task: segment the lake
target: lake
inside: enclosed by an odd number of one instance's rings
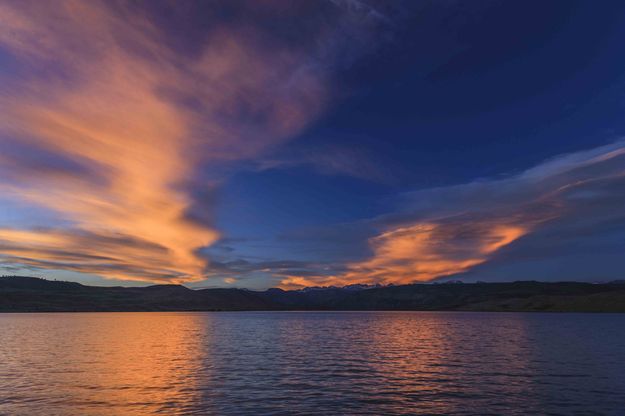
[[[625,415],[625,314],[468,313],[456,312],[211,312],[207,313],[100,313],[0,314],[0,414],[5,415],[266,415],[318,414],[323,415],[475,415],[557,414],[568,415]]]

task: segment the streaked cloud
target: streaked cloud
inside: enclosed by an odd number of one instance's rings
[[[547,235],[568,234],[571,238],[586,239],[588,232],[606,232],[614,221],[625,221],[625,215],[621,209],[625,201],[625,194],[617,191],[625,186],[625,143],[620,141],[613,144],[558,157],[511,177],[473,182],[469,184],[417,191],[404,195],[401,199],[402,209],[395,213],[361,224],[361,227],[383,228],[382,232],[368,240],[371,253],[368,259],[346,264],[346,271],[335,274],[321,273],[298,274],[280,270],[282,288],[293,288],[315,285],[343,285],[355,283],[403,284],[420,281],[427,281],[446,276],[461,274],[488,262],[517,242],[548,231]],[[546,242],[539,239],[533,241],[539,251],[550,244],[556,245],[561,242],[556,239]],[[587,231],[572,234],[566,230],[581,228]],[[515,260],[512,252],[507,256],[507,261]],[[608,228],[598,225],[606,221]],[[590,222],[593,227],[583,227]]]
[[[570,249],[580,239],[604,243],[591,238],[625,223],[625,171],[625,142],[560,156],[518,174],[401,194],[388,215],[327,228],[316,225],[270,242],[280,247],[272,251],[261,245],[242,254],[239,248],[215,245],[224,239],[212,216],[218,192],[231,173],[303,166],[323,174],[342,174],[384,183],[393,182],[393,163],[379,163],[383,156],[328,140],[290,149],[281,145],[301,132],[333,103],[333,74],[387,39],[377,29],[393,27],[393,4],[379,9],[364,1],[194,3],[91,1],[3,1],[0,6],[0,187],[3,201],[11,201],[12,207],[29,207],[18,215],[0,216],[0,263],[6,270],[53,269],[96,275],[113,279],[164,282],[187,282],[211,279],[221,284],[247,284],[246,279],[263,273],[286,288],[359,283],[410,283],[475,272],[504,258],[509,262]],[[215,9],[227,6],[231,17],[224,19]],[[441,24],[438,19],[422,19],[425,26]]]
[[[55,229],[22,229],[18,223],[0,230],[0,253],[6,261],[34,267],[78,271],[113,278],[181,282],[201,279],[209,266],[197,250],[216,241],[221,233],[205,218],[201,221],[188,214],[195,204],[194,193],[218,185],[219,175],[203,178],[196,175],[222,163],[249,159],[296,134],[318,115],[326,105],[328,83],[325,57],[338,41],[337,32],[324,27],[313,34],[324,53],[310,54],[249,24],[226,23],[218,21],[186,48],[173,48],[165,30],[141,5],[122,2],[70,1],[0,3],[0,51],[17,64],[17,72],[3,74],[0,92],[1,129],[0,188],[4,197],[46,208],[70,225]],[[265,6],[250,6],[270,15],[275,6],[269,3]],[[194,8],[188,5],[179,9],[191,15]]]

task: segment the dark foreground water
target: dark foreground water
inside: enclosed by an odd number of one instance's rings
[[[353,312],[333,313],[280,312],[276,313],[81,313],[59,314],[0,314],[0,415],[144,415],[149,414],[250,415],[276,414],[363,415],[435,414],[448,415],[522,415],[539,414],[586,415],[625,415],[625,315],[595,314],[524,314],[502,313]]]

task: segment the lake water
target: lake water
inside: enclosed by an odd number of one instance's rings
[[[0,314],[0,415],[209,415],[373,414],[378,415],[514,415],[547,414],[578,415],[625,415],[625,314],[540,314],[423,312],[253,312],[247,313],[116,313]]]

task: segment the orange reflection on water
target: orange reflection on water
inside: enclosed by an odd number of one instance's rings
[[[27,406],[31,401],[54,402],[54,409],[62,409],[64,415],[141,415],[161,412],[165,414],[179,414],[198,401],[198,378],[210,379],[207,373],[211,369],[202,364],[203,350],[208,334],[199,314],[151,313],[86,313],[82,314],[61,314],[57,320],[53,314],[18,315],[21,326],[29,319],[29,333],[23,333],[23,342],[16,342],[15,337],[3,350],[6,360],[3,369],[14,369],[10,373],[19,374],[19,382],[31,386],[46,386],[41,390],[30,387],[20,402]],[[38,328],[42,324],[47,328]],[[31,405],[29,414],[33,414]],[[46,413],[42,406],[42,415]]]
[[[419,410],[414,414],[483,414],[485,408],[480,404],[491,399],[483,393],[501,391],[502,395],[510,394],[521,395],[536,388],[529,371],[533,345],[528,337],[526,317],[522,315],[470,314],[448,312],[378,312],[368,334],[372,341],[361,355],[368,357],[369,372],[377,375],[379,379],[375,394],[395,398],[388,406],[388,414],[405,413],[408,409]],[[415,408],[415,396],[421,397]],[[463,397],[471,400],[457,400]],[[446,396],[450,400],[440,400]],[[477,326],[476,321],[483,321]]]

